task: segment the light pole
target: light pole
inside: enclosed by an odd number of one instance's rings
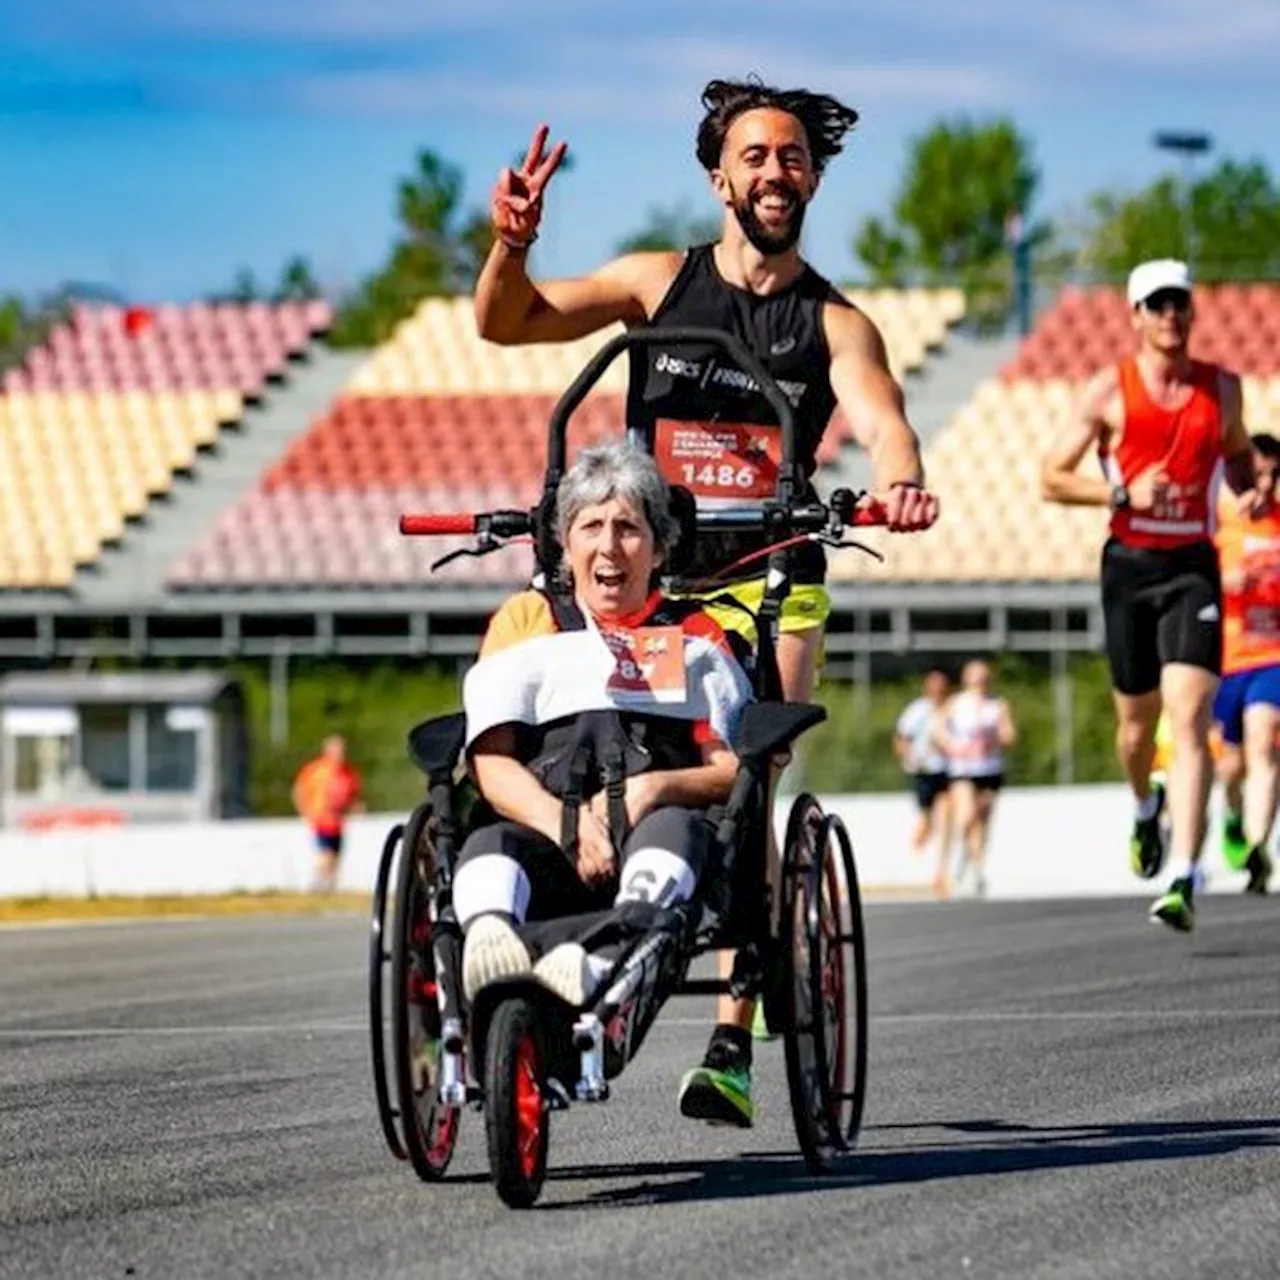
[[[1193,131],[1163,130],[1157,132],[1153,140],[1156,148],[1182,157],[1183,167],[1183,193],[1182,206],[1183,237],[1182,253],[1190,266],[1193,255],[1192,234],[1192,182],[1197,158],[1208,154],[1213,148],[1213,139],[1208,133]]]

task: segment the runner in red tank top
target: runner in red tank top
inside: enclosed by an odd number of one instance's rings
[[[1212,533],[1217,478],[1224,478],[1242,512],[1259,513],[1268,500],[1255,489],[1251,443],[1243,422],[1239,377],[1191,357],[1188,348],[1194,317],[1191,276],[1184,262],[1156,259],[1132,270],[1127,290],[1140,347],[1135,355],[1099,373],[1085,386],[1075,418],[1046,461],[1041,478],[1045,499],[1066,504],[1111,506],[1111,533],[1101,557],[1102,607],[1118,722],[1117,750],[1138,805],[1129,850],[1134,871],[1145,879],[1159,875],[1165,854],[1161,817],[1166,801],[1163,786],[1151,782],[1156,726],[1164,706],[1173,735],[1173,763],[1168,782],[1170,842],[1178,877],[1152,908],[1152,917],[1185,932],[1194,926],[1193,898],[1213,771],[1208,739],[1212,705],[1221,668],[1221,583]],[[1079,474],[1080,463],[1095,449],[1102,461],[1103,477]]]

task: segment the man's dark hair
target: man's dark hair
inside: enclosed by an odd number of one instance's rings
[[[782,90],[762,84],[757,80],[740,81],[712,80],[704,89],[701,100],[707,112],[698,128],[696,150],[699,162],[709,172],[719,167],[726,134],[736,118],[747,111],[763,108],[773,108],[790,114],[800,122],[806,133],[812,160],[817,173],[821,174],[829,160],[841,151],[844,137],[858,123],[858,113],[829,95],[812,93],[804,89]]]
[[[1254,450],[1269,460],[1280,461],[1280,440],[1269,433],[1257,433],[1250,436],[1251,444]]]

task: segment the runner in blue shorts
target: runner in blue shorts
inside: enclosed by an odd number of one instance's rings
[[[1224,856],[1230,866],[1250,873],[1246,892],[1266,893],[1272,864],[1267,848],[1276,813],[1280,778],[1277,736],[1280,731],[1280,513],[1273,507],[1250,517],[1227,499],[1219,503],[1219,525],[1216,536],[1223,586],[1223,676],[1212,711],[1221,729],[1223,747],[1217,770],[1226,792],[1227,815],[1224,833]],[[1252,435],[1257,489],[1270,501],[1280,460],[1280,441],[1269,435]]]

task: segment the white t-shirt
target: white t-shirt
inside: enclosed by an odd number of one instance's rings
[[[948,770],[952,777],[967,778],[996,776],[1004,772],[1004,757],[999,735],[1002,699],[985,697],[971,691],[963,691],[953,698],[947,716],[947,733],[953,744]]]
[[[947,759],[933,740],[933,734],[942,710],[928,698],[921,696],[909,704],[898,719],[896,733],[910,744],[903,764],[907,772],[913,774],[941,774],[947,772]]]

